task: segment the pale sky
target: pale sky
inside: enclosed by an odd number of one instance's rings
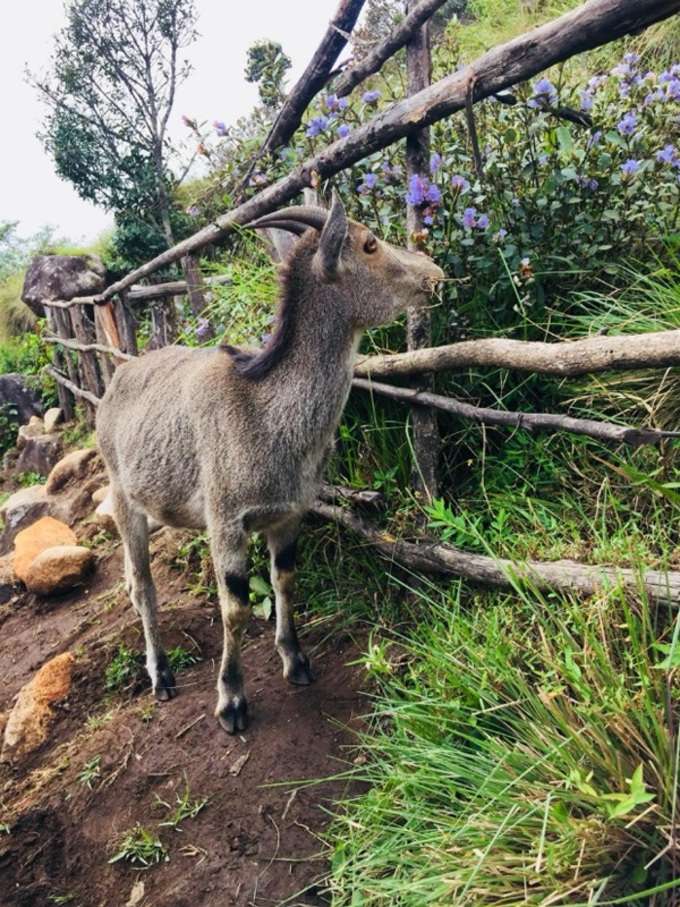
[[[18,220],[20,235],[29,235],[45,224],[55,225],[61,233],[75,242],[91,240],[113,221],[107,213],[80,199],[70,184],[60,180],[36,135],[44,109],[24,77],[25,66],[38,73],[46,66],[51,50],[51,36],[64,23],[63,0],[5,0],[0,29],[0,107],[3,127],[0,142],[0,220]],[[243,76],[247,49],[256,39],[269,38],[280,42],[293,63],[288,82],[289,86],[306,66],[338,4],[333,0],[197,0],[199,39],[186,52],[195,69],[180,91],[172,114],[174,136],[186,137],[186,130],[179,121],[183,113],[201,120],[220,119],[228,124],[249,111],[257,100],[257,87],[246,82]]]

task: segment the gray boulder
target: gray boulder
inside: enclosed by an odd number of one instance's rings
[[[63,255],[40,255],[33,259],[27,271],[22,292],[22,300],[37,316],[42,317],[45,313],[42,303],[43,299],[56,299],[69,300],[77,296],[93,295],[102,291],[105,286],[106,269],[100,259],[94,255],[67,256]]]
[[[16,471],[20,473],[27,472],[34,472],[47,477],[62,455],[62,444],[59,434],[39,434],[25,438],[25,439],[15,466]]]
[[[50,504],[45,485],[35,485],[20,490],[11,495],[0,507],[0,518],[4,523],[4,527],[0,535],[0,555],[4,555],[11,550],[15,537],[19,531],[44,516],[50,514]]]
[[[36,391],[29,387],[24,376],[17,373],[8,373],[0,375],[0,412],[19,424],[27,424],[31,416],[42,414],[42,408],[40,397]]]

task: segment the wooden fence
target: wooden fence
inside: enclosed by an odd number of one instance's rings
[[[201,230],[137,268],[95,296],[44,301],[50,333],[45,339],[55,344],[55,361],[49,372],[59,384],[60,403],[68,419],[73,413],[74,396],[84,401],[91,416],[117,366],[138,354],[136,305],[151,305],[151,334],[147,350],[173,342],[178,333],[176,297],[186,296],[195,315],[205,308],[205,293],[225,278],[200,279],[193,256],[239,227],[273,210],[371,154],[406,137],[408,170],[423,173],[427,158],[427,126],[463,109],[473,149],[477,146],[472,105],[577,54],[641,30],[680,11],[680,0],[591,0],[567,14],[491,50],[458,71],[430,85],[428,20],[445,0],[422,0],[410,4],[405,21],[365,58],[334,73],[332,68],[361,10],[364,0],[342,0],[310,65],[288,97],[252,166],[264,154],[288,142],[312,99],[323,88],[346,95],[400,49],[406,47],[410,95],[383,110],[344,139],[336,141]],[[678,434],[546,413],[515,413],[483,408],[432,393],[427,376],[434,371],[479,365],[570,375],[608,370],[680,366],[680,330],[625,337],[595,337],[575,342],[541,343],[486,338],[431,349],[428,324],[412,313],[409,320],[409,350],[399,355],[366,357],[357,363],[354,387],[403,401],[414,410],[414,450],[423,493],[435,494],[438,441],[434,411],[438,409],[485,424],[506,425],[527,430],[567,431],[629,445],[655,443]],[[138,282],[181,260],[189,280],[146,286]],[[467,575],[458,559],[454,566],[431,547],[428,557],[420,557],[420,567]],[[665,581],[656,576],[645,585],[652,594],[662,585],[673,599],[680,597],[680,573]],[[389,556],[408,561],[403,545],[398,549],[364,529],[364,535],[373,543],[391,548]],[[348,524],[341,510],[328,503],[318,507],[318,513]],[[500,569],[494,560],[479,570],[476,555],[472,579],[490,571],[497,581]],[[410,387],[399,387],[373,379],[395,376],[411,377]],[[408,210],[408,236],[419,228],[417,210]],[[591,567],[580,570],[583,588],[593,581]],[[569,568],[565,585],[574,584],[574,571]],[[560,586],[554,570],[549,577]]]

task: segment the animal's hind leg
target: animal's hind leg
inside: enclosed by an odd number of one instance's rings
[[[131,506],[121,491],[113,489],[114,515],[124,547],[126,587],[132,603],[142,620],[146,647],[146,666],[156,698],[163,701],[171,699],[176,693],[175,680],[161,644],[157,616],[156,593],[151,574],[148,543],[149,535],[146,515]]]
[[[299,531],[299,520],[268,532],[267,537],[271,558],[271,581],[275,593],[276,607],[276,630],[275,643],[282,660],[284,677],[293,684],[308,685],[313,679],[307,656],[301,650],[294,622],[293,611],[293,594],[295,575],[296,549],[297,536]]]

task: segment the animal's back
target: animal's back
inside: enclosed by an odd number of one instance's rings
[[[212,350],[201,350],[172,346],[148,353],[119,367],[99,407],[97,415],[97,436],[100,449],[109,469],[112,481],[120,487],[129,499],[163,522],[174,524],[191,524],[196,522],[189,513],[183,521],[183,513],[198,488],[199,468],[191,408],[195,403],[195,388],[206,368],[218,353]],[[189,509],[196,510],[195,501]]]

